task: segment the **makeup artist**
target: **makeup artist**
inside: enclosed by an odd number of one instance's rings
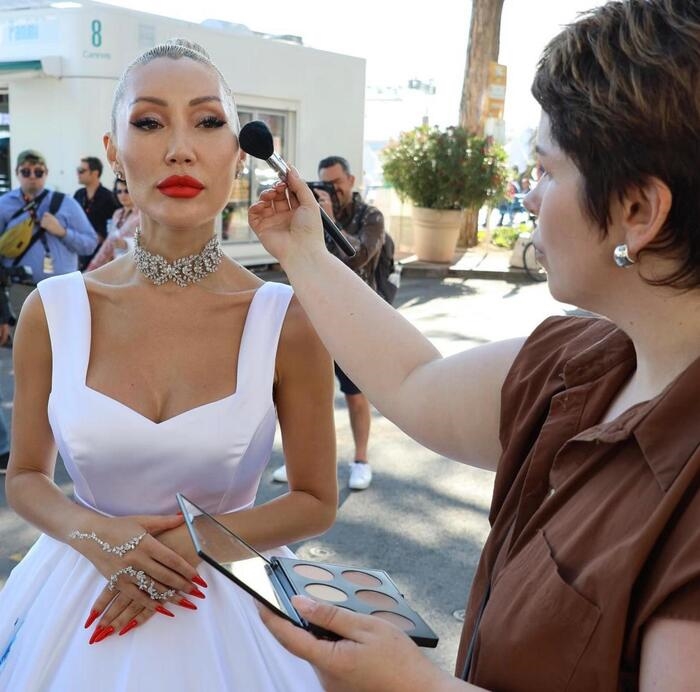
[[[300,615],[345,637],[337,642],[319,640],[263,610],[260,616],[283,645],[318,668],[326,689],[351,691],[480,689],[517,691],[696,690],[700,674],[700,295],[700,9],[688,0],[621,0],[591,10],[549,42],[531,88],[543,111],[536,143],[542,179],[524,200],[528,210],[539,217],[534,239],[553,297],[605,317],[550,317],[528,337],[485,345],[447,358],[325,250],[315,199],[294,171],[288,179],[293,208],[286,207],[283,183],[263,194],[250,211],[250,222],[268,251],[277,257],[330,353],[381,412],[419,442],[452,459],[496,470],[489,535],[471,590],[454,679],[433,666],[401,631],[377,619],[295,597]]]

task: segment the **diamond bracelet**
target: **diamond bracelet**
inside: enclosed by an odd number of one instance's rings
[[[115,546],[111,546],[108,542],[104,541],[97,536],[94,531],[89,533],[83,533],[78,530],[74,530],[69,534],[69,538],[81,540],[92,540],[99,544],[104,552],[108,552],[116,555],[122,557],[127,553],[135,549],[147,534],[147,531],[141,534],[133,537],[121,545]]]
[[[169,589],[161,593],[155,587],[154,581],[147,576],[142,570],[136,570],[130,565],[119,570],[110,576],[107,587],[109,591],[114,591],[120,575],[125,574],[134,578],[139,589],[146,592],[152,600],[163,601],[173,596],[177,592],[173,589]]]

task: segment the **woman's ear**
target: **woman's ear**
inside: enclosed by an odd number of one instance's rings
[[[105,133],[103,136],[103,143],[105,150],[107,159],[111,167],[114,168],[117,156],[115,143],[111,133]]]
[[[672,202],[672,193],[666,184],[658,178],[650,177],[640,185],[631,186],[625,193],[621,201],[619,211],[620,215],[619,221],[630,255],[635,257],[650,244],[654,242],[666,223]]]

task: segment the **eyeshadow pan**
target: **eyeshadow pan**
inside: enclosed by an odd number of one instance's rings
[[[325,581],[331,581],[333,578],[333,574],[327,570],[317,566],[308,564],[298,564],[293,567],[295,572],[308,579],[313,579]]]
[[[347,570],[342,572],[342,576],[348,581],[356,585],[368,587],[380,586],[382,583],[380,579],[368,573],[356,570]]]
[[[374,611],[372,615],[391,623],[405,631],[409,631],[415,628],[413,621],[397,613],[385,611]]]
[[[312,596],[319,599],[334,602],[346,601],[348,597],[346,593],[339,589],[325,584],[308,584],[305,590]]]
[[[355,593],[355,595],[358,599],[373,606],[387,608],[393,608],[398,603],[395,599],[389,595],[377,591],[369,590],[360,590]]]

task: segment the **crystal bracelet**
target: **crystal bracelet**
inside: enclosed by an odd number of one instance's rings
[[[156,589],[154,580],[150,578],[141,570],[136,570],[130,565],[119,570],[110,576],[107,587],[109,591],[114,591],[116,587],[117,582],[120,575],[126,574],[134,578],[139,589],[146,592],[151,599],[161,601],[166,600],[171,597],[176,593],[174,589],[169,589],[161,593]]]
[[[108,552],[116,555],[122,557],[127,553],[135,549],[147,534],[147,531],[141,534],[133,537],[121,545],[115,546],[111,546],[108,542],[104,541],[97,536],[94,531],[89,533],[83,533],[78,530],[74,530],[69,534],[69,538],[81,540],[92,540],[99,544],[104,552]]]

